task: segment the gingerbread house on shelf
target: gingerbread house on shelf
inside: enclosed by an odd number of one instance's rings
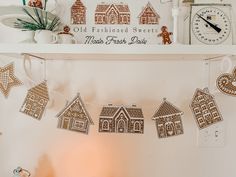
[[[72,5],[71,10],[71,24],[86,24],[86,8],[80,0],[76,0],[74,4]]]
[[[147,2],[149,3],[145,6],[147,7],[144,7],[142,11],[138,17],[139,19],[139,24],[159,24],[160,15],[159,17],[159,15],[152,6],[150,2]]]
[[[89,128],[90,125],[94,124],[88,113],[82,100],[79,94],[77,94],[77,95],[61,112],[57,115],[58,119],[58,128],[74,131],[82,133],[88,134]]]
[[[100,115],[99,126],[99,132],[104,132],[113,133],[111,132],[120,133],[144,133],[144,119],[143,115],[142,110],[141,108],[138,108],[134,105],[131,107],[118,106],[114,106],[110,104],[111,105],[105,106],[103,107]]]
[[[20,112],[24,113],[36,119],[40,120],[42,117],[44,111],[49,100],[49,96],[47,86],[46,81],[45,81],[29,90],[28,89],[28,93],[20,110]]]
[[[124,3],[116,4],[107,4],[101,3],[103,4],[98,4],[95,11],[95,24],[130,24],[130,11],[128,5],[122,4]]]
[[[156,121],[156,126],[159,138],[164,138],[182,134],[184,133],[183,128],[181,117],[183,114],[184,113],[170,103],[164,98],[163,102],[155,113],[152,119]]]
[[[208,89],[206,88],[202,90],[200,89],[196,89],[191,103],[190,106],[191,109],[198,125],[200,129],[206,128],[207,127],[213,124],[223,120],[213,96],[213,95],[210,94]]]

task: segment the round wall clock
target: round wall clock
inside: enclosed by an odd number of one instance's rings
[[[216,45],[223,44],[232,44],[233,39],[232,38],[232,31],[231,10],[231,5],[229,4],[192,4],[191,7],[190,29],[190,44]]]

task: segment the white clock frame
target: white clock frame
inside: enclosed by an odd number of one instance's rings
[[[194,45],[207,45],[197,39],[197,37],[193,34],[192,27],[192,22],[195,15],[198,11],[204,8],[208,7],[212,7],[217,8],[224,12],[229,19],[231,24],[230,29],[230,33],[227,38],[226,40],[225,40],[221,43],[215,45],[232,45],[233,43],[233,26],[232,21],[231,8],[232,8],[231,4],[207,4],[203,3],[205,4],[191,4],[190,11],[190,15],[189,32],[189,44]]]

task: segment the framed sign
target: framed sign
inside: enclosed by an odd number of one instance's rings
[[[63,12],[60,16],[63,22],[64,23],[70,26],[72,32],[80,44],[103,44],[107,45],[118,44],[125,44],[129,45],[138,44],[164,44],[163,39],[163,33],[162,29],[164,29],[171,41],[173,24],[172,26],[172,14],[171,16],[172,3],[164,3],[161,1],[152,0],[148,1],[139,0],[134,4],[132,0],[124,0],[121,2],[114,1],[88,0],[89,1],[81,0],[73,0],[68,2],[66,1],[61,3],[60,7],[63,8]],[[169,45],[169,42],[165,43]]]

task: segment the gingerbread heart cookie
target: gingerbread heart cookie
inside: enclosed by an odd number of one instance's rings
[[[236,67],[235,67],[232,73],[232,74],[225,73],[225,74],[220,75],[217,79],[216,84],[218,88],[222,93],[232,96],[236,96]]]

